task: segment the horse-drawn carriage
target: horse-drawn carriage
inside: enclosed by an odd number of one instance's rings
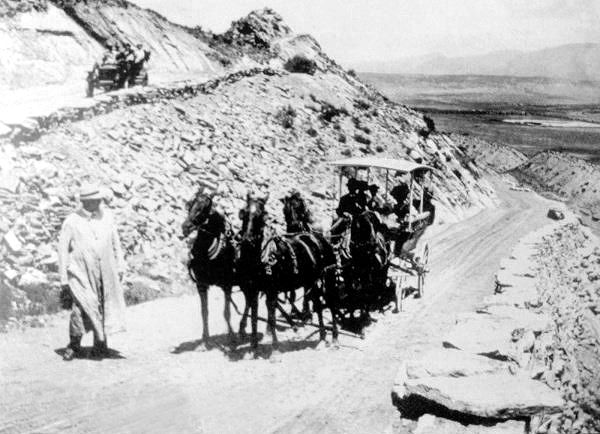
[[[347,242],[342,231],[335,227],[341,223],[339,219],[332,225],[331,237],[340,258],[340,284],[347,300],[346,311],[353,311],[357,298],[351,294],[359,294],[359,299],[366,297],[368,302],[381,306],[393,300],[396,304],[396,311],[401,309],[402,301],[409,290],[405,285],[411,275],[416,277],[416,290],[419,297],[424,294],[424,283],[430,250],[428,243],[420,241],[427,227],[433,223],[435,209],[431,202],[431,167],[406,160],[368,157],[337,160],[328,163],[340,169],[337,173],[340,199],[342,195],[343,178],[364,179],[366,186],[371,182],[384,184],[384,193],[382,198],[385,205],[377,210],[367,210],[355,219],[346,232],[347,236],[360,238],[359,232],[352,229],[360,223],[360,219],[370,220],[371,229],[371,240],[351,240],[358,245],[348,254]],[[390,206],[390,184],[402,185],[406,191],[406,201]],[[361,262],[360,257],[366,255],[376,258],[378,263],[369,260]],[[372,275],[365,280],[369,287],[360,284],[362,274]],[[395,180],[399,176],[404,176],[404,180]],[[354,268],[351,272],[343,271]],[[378,234],[382,240],[377,239]],[[355,282],[359,283],[357,288]]]
[[[128,72],[136,75],[132,77],[127,77],[128,73],[117,64],[110,63],[99,65],[89,72],[87,79],[87,97],[93,97],[95,89],[100,89],[106,92],[119,89],[124,85],[125,81],[129,81],[130,85],[139,85],[146,86],[148,83],[148,72],[144,64],[139,70]]]
[[[431,195],[425,184],[426,177],[430,179],[431,167],[408,161],[374,158],[352,158],[329,163],[339,168],[340,188],[343,176],[357,178],[360,174],[370,182],[372,173],[385,170],[385,178],[374,176],[375,182],[385,183],[384,199],[389,202],[389,195],[395,198],[396,207],[357,206],[355,214],[348,216],[344,213],[335,220],[328,235],[312,229],[310,213],[301,195],[297,191],[282,199],[287,232],[278,234],[268,227],[266,205],[269,196],[259,197],[249,193],[239,215],[241,226],[239,232],[234,233],[226,215],[213,207],[216,186],[206,182],[188,203],[188,217],[182,225],[183,237],[196,232],[188,265],[191,278],[196,282],[202,306],[203,342],[209,342],[207,291],[211,285],[221,286],[225,294],[224,314],[231,342],[236,342],[230,319],[230,303],[237,309],[232,297],[232,287],[238,286],[244,295],[245,306],[240,323],[239,334],[244,337],[248,316],[252,325],[251,347],[255,354],[258,347],[258,295],[265,295],[267,308],[267,322],[272,335],[272,345],[277,348],[276,311],[285,317],[290,326],[295,327],[294,312],[300,314],[303,322],[312,320],[312,312],[317,314],[321,341],[325,339],[328,328],[332,333],[332,342],[338,342],[338,319],[344,328],[357,328],[361,336],[370,312],[376,309],[382,310],[393,301],[397,311],[407,290],[402,283],[407,275],[417,276],[417,293],[422,294],[429,250],[428,244],[421,248],[418,242],[428,225],[432,223],[434,209],[430,202]],[[408,176],[403,182],[406,200],[400,200],[398,195],[389,192],[390,177],[397,175]],[[296,290],[304,289],[302,313],[294,307]],[[286,294],[293,311],[287,312],[281,304],[280,294]],[[331,312],[331,327],[325,327],[323,316],[324,308]],[[393,212],[396,221],[385,221]],[[357,323],[355,318],[356,311],[361,311]]]

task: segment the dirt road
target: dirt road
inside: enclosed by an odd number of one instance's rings
[[[164,299],[129,308],[129,331],[111,340],[111,346],[121,351],[123,358],[64,362],[54,351],[65,346],[67,335],[67,316],[60,316],[46,328],[0,335],[0,432],[155,433],[176,432],[211,433],[362,433],[407,432],[410,427],[402,427],[397,412],[391,404],[390,391],[399,361],[440,344],[443,335],[458,313],[469,311],[493,288],[493,276],[502,258],[522,235],[546,223],[547,201],[531,193],[509,191],[499,186],[502,205],[439,231],[430,239],[432,272],[428,277],[424,300],[408,300],[405,311],[396,315],[389,312],[378,317],[378,322],[369,328],[365,340],[343,335],[340,349],[316,348],[317,336],[304,337],[315,330],[309,326],[295,335],[292,331],[282,332],[283,354],[268,359],[245,360],[243,350],[228,354],[221,349],[222,336],[217,336],[217,347],[209,351],[198,351],[198,340],[201,333],[198,296]],[[219,290],[211,290],[211,333],[219,335],[225,331],[221,313],[223,297]]]

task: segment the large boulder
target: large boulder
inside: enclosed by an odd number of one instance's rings
[[[452,377],[471,376],[485,373],[506,372],[508,368],[507,364],[487,357],[452,349],[437,348],[428,352],[418,359],[406,362],[405,370],[407,378],[412,379],[424,377],[435,377],[439,376]],[[402,381],[404,373],[401,368],[401,373],[398,381]]]
[[[563,220],[565,217],[563,212],[557,209],[553,208],[552,208],[548,210],[547,217],[553,220]]]
[[[281,16],[273,10],[269,8],[264,9],[251,12],[249,15],[233,22],[229,30],[221,36],[223,40],[230,44],[245,45],[250,45],[259,48],[269,48],[274,40],[291,35],[292,31],[284,22]]]
[[[507,305],[490,305],[478,309],[477,312],[482,315],[490,315],[490,317],[497,318],[506,321],[510,321],[514,328],[523,328],[538,333],[548,329],[551,325],[551,318],[548,314],[540,313],[536,313],[529,310]]]
[[[494,317],[490,315],[478,315],[478,316],[466,318],[458,323],[448,334],[443,341],[444,347],[457,349],[472,353],[505,360],[514,360],[516,349],[512,341],[512,334],[515,329],[515,325],[511,320]]]
[[[564,404],[559,392],[551,389],[543,383],[522,375],[516,376],[504,373],[486,373],[467,377],[426,377],[414,379],[406,379],[400,383],[395,384],[392,393],[392,398],[395,404],[406,412],[411,403],[418,399],[422,407],[428,403],[432,404],[433,411],[423,411],[449,414],[456,418],[461,420],[461,413],[466,418],[473,417],[487,419],[512,419],[528,417],[540,413],[552,413],[560,411]]]

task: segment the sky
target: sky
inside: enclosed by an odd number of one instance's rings
[[[344,65],[360,62],[386,60],[434,54],[450,56],[466,56],[500,50],[533,50],[570,43],[593,42],[600,43],[600,0],[339,0],[133,0],[135,4],[153,9],[175,22],[191,26],[198,25],[218,33],[225,31],[233,21],[256,9],[268,6],[279,12],[296,33],[310,33],[317,39],[327,53]]]

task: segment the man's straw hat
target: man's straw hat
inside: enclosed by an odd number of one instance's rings
[[[104,193],[100,187],[96,185],[90,184],[85,184],[80,187],[79,195],[80,201],[91,200],[101,200],[105,197]]]

